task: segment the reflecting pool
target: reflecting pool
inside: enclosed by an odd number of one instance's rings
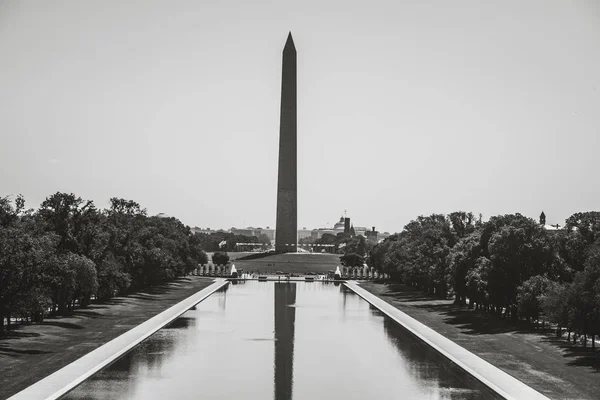
[[[279,400],[328,398],[339,399],[480,399],[494,397],[481,384],[422,343],[353,292],[339,284],[294,282],[286,283],[248,281],[244,283],[231,284],[218,291],[108,367],[96,374],[63,398],[70,399],[186,399],[209,398],[232,399],[274,399]]]

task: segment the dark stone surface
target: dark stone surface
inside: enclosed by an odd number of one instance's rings
[[[282,74],[282,84],[279,151],[277,204],[276,229],[275,247],[277,252],[295,252],[297,243],[297,112],[296,79],[296,50],[290,33],[283,51]]]

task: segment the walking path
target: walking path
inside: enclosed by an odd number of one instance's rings
[[[116,338],[212,284],[216,279],[190,276],[164,285],[124,297],[117,297],[104,304],[93,304],[89,308],[76,310],[71,317],[50,318],[39,324],[18,326],[8,337],[0,337],[0,399],[5,399],[64,367],[95,349]]]
[[[563,339],[557,339],[550,333],[535,332],[509,323],[494,316],[488,315],[452,304],[452,300],[442,300],[427,296],[412,288],[401,284],[381,284],[370,282],[363,282],[360,286],[401,311],[457,344],[551,399],[600,399],[600,352],[572,346]]]

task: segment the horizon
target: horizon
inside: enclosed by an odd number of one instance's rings
[[[176,4],[159,0],[115,4],[65,1],[49,3],[4,2],[0,6],[0,136],[5,145],[0,148],[0,196],[23,194],[28,208],[35,208],[56,191],[72,193],[105,209],[111,196],[137,201],[151,215],[165,213],[192,227],[275,226],[281,70],[281,56],[288,33],[292,33],[298,53],[298,227],[332,226],[343,209],[355,223],[384,232],[400,232],[407,223],[421,215],[444,214],[460,210],[489,217],[517,212],[536,220],[543,210],[550,224],[561,224],[574,213],[599,209],[600,188],[593,182],[600,163],[594,152],[600,145],[598,110],[600,106],[600,4],[584,0],[569,2],[532,0],[482,4],[474,0],[428,5],[415,1],[377,1],[367,8],[358,2],[308,2],[271,5],[266,2],[229,4],[183,1]]]

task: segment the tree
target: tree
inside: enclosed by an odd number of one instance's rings
[[[189,237],[189,241],[190,255],[191,257],[197,264],[204,265],[208,263],[208,257],[204,250],[202,250],[202,242],[203,234],[195,233]]]
[[[134,249],[139,255],[134,259],[132,276],[134,287],[140,287],[170,280],[178,276],[188,274],[197,268],[199,262],[193,256],[202,257],[199,249],[190,249],[191,231],[176,218],[166,218],[150,217],[145,219],[143,228],[138,232]]]
[[[147,210],[141,207],[140,204],[132,200],[128,200],[126,199],[114,197],[110,199],[110,207],[107,211],[108,215],[116,215],[139,216],[147,216]]]
[[[542,311],[542,299],[548,290],[552,281],[545,276],[540,275],[536,275],[523,282],[517,289],[517,303],[519,315],[531,321],[535,321],[538,320]]]
[[[306,237],[299,239],[298,243],[301,244],[315,244],[317,239],[311,236],[308,237]]]
[[[93,261],[84,256],[72,254],[69,260],[75,271],[75,278],[76,284],[73,298],[78,301],[79,305],[82,307],[88,307],[92,295],[96,295],[99,287],[96,265]]]
[[[4,331],[4,323],[5,317],[10,325],[10,318],[17,315],[32,316],[37,320],[43,318],[43,313],[49,302],[49,293],[44,281],[44,272],[50,259],[55,257],[58,238],[53,234],[39,234],[20,223],[11,227],[0,229],[0,334]]]
[[[6,227],[10,226],[18,220],[20,214],[24,209],[25,205],[25,201],[22,195],[18,195],[15,201],[15,206],[12,205],[8,197],[0,197],[0,228]]]
[[[427,217],[421,216],[407,224],[399,235],[399,240],[390,246],[389,260],[396,268],[398,274],[406,283],[413,284],[428,293],[436,294],[445,298],[448,288],[447,276],[448,272],[448,256],[451,248],[457,240],[451,229],[450,222],[443,214],[433,214]]]
[[[560,283],[551,281],[543,294],[539,297],[539,301],[544,314],[548,321],[557,324],[557,336],[561,336],[561,328],[566,327],[570,330],[571,326],[569,319],[569,309],[571,285],[567,283],[561,284]]]
[[[551,269],[553,258],[553,252],[545,230],[532,219],[518,219],[519,224],[508,225],[497,228],[490,237],[487,248],[492,265],[488,287],[488,291],[491,303],[501,308],[516,305],[517,287],[533,276],[543,274]]]
[[[396,234],[390,236],[380,243],[376,245],[370,250],[366,261],[369,267],[373,268],[380,273],[387,272],[385,273],[390,273],[386,259],[390,251],[390,247],[393,242],[399,240],[399,236]]]
[[[553,244],[556,251],[556,258],[560,258],[562,270],[555,271],[560,280],[571,282],[575,273],[583,270],[589,251],[592,247],[588,240],[580,230],[575,229],[555,233],[553,236]]]
[[[576,229],[583,237],[586,242],[590,245],[600,239],[600,212],[596,211],[586,212],[575,213],[566,220],[565,228],[570,231],[574,230]]]
[[[192,235],[190,228],[175,218],[148,217],[145,210],[135,201],[111,197],[109,209],[98,211],[92,201],[85,201],[75,195],[59,192],[48,197],[36,212],[25,210],[22,196],[17,197],[13,204],[8,198],[0,198],[0,321],[10,320],[11,315],[37,321],[41,320],[48,308],[64,313],[71,311],[75,305],[86,307],[95,293],[101,302],[124,292],[164,282],[189,273],[209,261],[203,249],[205,235]],[[241,236],[225,233],[227,246],[232,247],[238,242],[260,242],[258,238]],[[214,259],[227,264],[228,257],[226,253]]]
[[[212,260],[214,265],[221,265],[226,266],[229,261],[230,257],[229,256],[226,252],[215,252],[212,256]]]
[[[53,311],[63,315],[68,312],[76,289],[76,272],[72,252],[65,254],[61,254],[56,256],[49,262],[48,266],[44,271],[44,276],[46,283],[50,290],[50,295],[53,305]]]
[[[492,235],[501,229],[502,227],[507,226],[520,227],[537,225],[534,220],[533,220],[518,213],[516,214],[510,214],[494,216],[492,217],[486,222],[481,225],[481,247],[483,256],[489,257],[488,245]]]
[[[450,220],[451,228],[458,238],[462,238],[474,232],[476,227],[476,221],[474,216],[472,212],[456,211],[458,212],[453,212],[448,215],[448,219]]]
[[[137,202],[118,198],[110,198],[110,208],[104,210],[105,221],[103,226],[107,239],[107,243],[101,255],[96,261],[98,266],[102,265],[108,275],[102,277],[99,270],[99,281],[101,289],[104,282],[106,291],[101,290],[103,296],[113,297],[116,292],[121,292],[124,288],[139,289],[147,283],[144,274],[144,248],[140,241],[142,236],[150,236],[157,231],[149,225],[149,219],[146,215],[146,211]],[[122,278],[123,282],[114,282],[118,278]]]
[[[261,233],[258,237],[259,242],[269,244],[271,243],[271,239],[269,238],[267,234],[263,233]]]
[[[347,240],[346,245],[343,249],[345,254],[354,253],[358,254],[364,257],[366,253],[367,249],[367,244],[366,239],[362,236],[355,236]]]
[[[69,253],[58,254],[50,260],[47,267],[43,272],[46,283],[50,291],[50,297],[57,308],[59,313],[64,314],[72,310],[74,301],[78,300],[81,306],[87,306],[92,295],[96,294],[98,288],[97,271],[94,263],[86,257],[69,252]]]
[[[41,205],[37,213],[40,219],[49,231],[55,232],[60,238],[58,246],[61,251],[66,252],[80,253],[83,251],[82,246],[82,238],[86,229],[86,225],[95,222],[98,213],[92,201],[85,201],[71,193],[71,194],[57,192],[44,200]]]
[[[322,238],[317,239],[316,243],[319,244],[335,245],[337,241],[337,237],[334,235],[329,233],[325,233],[320,237]]]
[[[489,303],[488,285],[490,272],[492,265],[491,261],[485,257],[479,257],[475,263],[474,268],[469,270],[466,275],[466,293],[470,300],[469,304],[469,308],[479,308],[480,306],[487,307]]]
[[[466,278],[469,271],[474,268],[477,261],[481,254],[480,241],[480,232],[474,232],[469,235],[462,238],[458,242],[450,251],[449,255],[448,281],[450,282],[455,294],[455,304],[464,304],[466,300],[467,294]]]
[[[107,301],[119,293],[122,293],[130,287],[132,278],[128,273],[124,272],[123,267],[112,253],[108,253],[98,265],[97,276],[98,274],[98,291],[97,296],[100,301]]]
[[[345,254],[340,257],[340,261],[343,266],[350,267],[362,267],[364,264],[364,257],[358,254],[354,253],[348,253],[346,254]]]
[[[592,334],[594,339],[596,334],[600,334],[600,298],[599,294],[600,286],[600,242],[590,250],[590,256],[586,261],[584,270],[576,274],[572,284],[569,298],[570,300],[570,319],[575,330],[585,335]]]

